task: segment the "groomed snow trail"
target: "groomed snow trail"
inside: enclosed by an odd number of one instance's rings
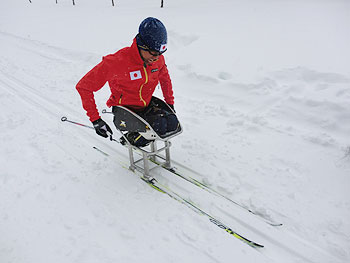
[[[268,168],[262,163],[258,170],[248,171],[242,158],[230,165],[221,160],[209,160],[212,165],[206,173],[199,165],[197,179],[206,181],[233,198],[238,197],[247,207],[256,205],[263,216],[270,216],[283,221],[284,226],[279,228],[269,226],[222,199],[214,197],[163,171],[158,176],[168,184],[212,212],[240,234],[264,244],[266,248],[255,251],[224,233],[202,218],[168,198],[150,189],[127,170],[127,158],[125,149],[97,137],[89,130],[60,123],[60,116],[69,114],[70,118],[87,123],[74,87],[78,73],[77,66],[83,68],[87,58],[94,59],[94,55],[74,52],[6,33],[0,33],[2,46],[6,51],[1,55],[0,72],[0,82],[3,114],[2,121],[5,147],[1,149],[2,166],[6,172],[3,179],[2,190],[4,202],[1,207],[5,212],[2,221],[7,228],[5,235],[8,239],[2,240],[1,254],[11,262],[21,262],[25,259],[33,262],[51,254],[58,260],[80,261],[98,259],[107,262],[116,259],[131,261],[139,260],[145,253],[162,251],[160,257],[164,260],[196,259],[205,262],[228,262],[227,251],[233,251],[248,262],[340,262],[346,254],[345,249],[337,248],[341,255],[337,260],[335,255],[324,250],[310,239],[310,234],[303,236],[303,225],[292,221],[285,208],[279,214],[276,206],[254,200],[249,205],[245,197],[252,188],[243,181],[236,184],[241,195],[235,195],[229,182],[225,183],[225,173],[234,173],[237,181],[240,171],[264,174],[279,167],[274,164]],[[276,140],[283,141],[285,136],[295,136],[322,146],[330,143],[339,148],[343,141],[309,139],[305,131],[276,126],[276,122],[266,122],[263,117],[258,117],[254,112],[262,113],[256,105],[247,117],[240,111],[227,105],[217,108],[230,117],[225,124],[236,133],[231,144],[243,148],[248,141],[238,136],[240,128],[248,125],[248,131],[258,137],[271,136],[272,130]],[[178,139],[179,147],[175,148],[175,159],[181,160],[180,155],[191,155],[192,169],[197,169],[195,158],[206,161],[208,157],[204,146],[189,142],[192,135],[187,134]],[[184,121],[187,128],[192,123],[191,119],[203,117],[215,118],[218,111],[210,102],[213,98],[210,92],[204,94],[202,116],[200,108],[195,117],[190,114],[184,114]],[[259,90],[250,86],[250,96],[266,87],[268,93],[279,85],[266,86],[262,83]],[[190,82],[194,88],[205,85],[204,80],[189,77],[186,82]],[[180,94],[179,103],[196,106],[196,102]],[[109,153],[112,158],[106,158],[91,148],[95,145]],[[145,248],[136,248],[134,256],[130,252],[135,241],[145,244]],[[165,245],[174,246],[182,251],[180,256],[174,255]],[[144,238],[157,232],[155,239],[150,242]],[[37,238],[39,246],[30,245],[32,237]],[[292,174],[299,169],[296,163],[288,173]],[[345,109],[334,107],[334,111],[346,114]],[[339,133],[347,132],[348,126],[339,127]],[[340,83],[348,83],[348,79],[337,76]],[[131,229],[138,229],[143,231],[140,237]],[[243,108],[248,107],[243,100],[237,101]],[[228,149],[221,150],[216,148],[221,157]],[[277,163],[281,166],[285,160],[281,158]],[[302,100],[297,100],[291,107],[295,107]],[[281,97],[276,91],[274,101]],[[151,262],[153,257],[149,256],[144,261]],[[186,109],[179,106],[180,114]],[[213,141],[217,148],[221,142]],[[243,92],[238,84],[236,91]],[[347,94],[345,89],[340,88],[340,92]],[[103,107],[104,99],[98,105]],[[41,250],[45,245],[47,252]],[[187,167],[189,162],[182,161]],[[102,96],[109,93],[102,91]]]

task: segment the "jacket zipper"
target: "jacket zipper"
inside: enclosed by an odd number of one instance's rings
[[[145,100],[143,99],[142,94],[142,89],[144,86],[144,85],[148,83],[148,76],[147,71],[144,65],[143,67],[145,74],[145,81],[141,86],[139,92],[140,99],[143,103],[146,108],[146,106],[147,104]]]

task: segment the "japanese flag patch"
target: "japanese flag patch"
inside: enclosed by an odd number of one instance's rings
[[[140,79],[142,78],[141,71],[139,70],[131,72],[130,71],[130,76],[131,80],[135,80]]]
[[[160,48],[160,52],[164,52],[167,48],[167,44],[162,44]]]

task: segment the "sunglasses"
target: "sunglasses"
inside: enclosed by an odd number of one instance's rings
[[[149,52],[151,55],[156,57],[161,55],[166,51],[168,50],[166,48],[165,50],[160,52],[155,50],[151,50],[150,48],[145,45],[139,45],[140,48],[144,50]],[[140,38],[143,43],[145,43],[145,41],[141,38],[140,34],[139,36]]]
[[[147,46],[143,45],[144,46],[139,46],[140,48],[146,51],[153,56],[154,56],[156,57],[161,55],[166,51],[168,50],[165,50],[161,52],[149,49]]]
[[[157,56],[163,55],[162,54],[166,51],[161,52],[155,51],[148,49],[147,50],[151,55],[156,57]]]

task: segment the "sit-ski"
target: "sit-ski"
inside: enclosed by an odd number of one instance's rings
[[[157,166],[162,166],[170,170],[171,166],[170,150],[171,144],[170,139],[182,133],[182,126],[179,122],[176,130],[167,133],[163,135],[158,134],[147,121],[131,110],[123,106],[114,106],[113,109],[115,127],[118,129],[121,134],[124,142],[128,149],[129,153],[130,166],[129,169],[134,170],[138,170],[142,172],[145,180],[151,180],[153,179],[149,172],[154,168],[150,168],[149,164],[149,160],[157,164]],[[151,141],[148,147],[136,147],[129,142],[126,136],[127,132],[137,132],[146,139]],[[169,106],[169,105],[162,100],[153,96],[152,100],[160,107],[173,114],[176,114]],[[142,158],[135,159],[133,150],[138,151],[142,154]],[[164,146],[160,148],[156,147],[158,142],[164,142]],[[165,156],[160,155],[161,152],[165,152]],[[162,162],[158,162],[157,158],[162,159]],[[141,161],[143,165],[138,165]]]

